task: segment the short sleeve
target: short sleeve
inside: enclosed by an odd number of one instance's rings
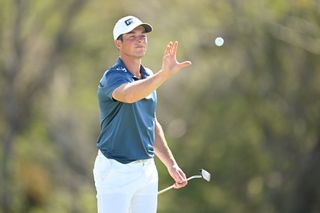
[[[120,86],[125,83],[131,82],[131,80],[129,76],[126,72],[114,70],[110,70],[105,73],[99,84],[99,89],[102,90],[102,93],[109,98],[112,99],[112,94],[114,90]]]

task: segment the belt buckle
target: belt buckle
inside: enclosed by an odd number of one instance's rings
[[[143,164],[144,166],[147,161],[147,159],[141,159],[143,160],[138,160],[134,161],[136,164],[140,164],[141,162],[142,166]]]

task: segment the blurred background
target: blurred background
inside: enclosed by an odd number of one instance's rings
[[[185,189],[167,192],[159,197],[158,213],[190,213],[312,213],[320,212],[320,23],[320,2],[316,0],[150,0],[122,0],[114,1],[92,0],[0,0],[0,138],[1,142],[0,213],[70,213],[96,213],[96,203],[92,169],[97,150],[95,144],[99,132],[98,111],[96,92],[98,83],[105,70],[114,63],[117,57],[117,52],[113,45],[112,30],[115,21],[126,15],[134,15],[153,25],[154,31],[149,34],[149,49],[142,63],[156,72],[160,69],[162,56],[166,44],[171,40],[179,40],[178,60],[191,60],[193,65],[163,85],[158,91],[158,117],[164,128],[167,140],[178,162],[188,176],[197,174],[199,169],[203,168],[214,174],[211,183],[194,179]],[[173,183],[165,167],[157,160],[160,189]],[[214,42],[219,35],[225,40],[223,46],[216,46]]]

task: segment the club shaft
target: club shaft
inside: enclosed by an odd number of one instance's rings
[[[158,194],[159,195],[173,188],[174,188],[175,184],[172,185],[166,188],[159,191]],[[186,179],[189,180],[187,181],[197,178],[202,178],[202,176],[200,175],[195,175],[193,176],[192,176]]]
[[[187,179],[188,181],[196,178],[202,178],[202,176],[200,175],[196,175],[192,176]]]
[[[166,188],[159,191],[158,194],[159,195],[173,188],[174,186],[174,184]]]

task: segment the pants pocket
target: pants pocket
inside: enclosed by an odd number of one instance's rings
[[[94,177],[94,182],[95,180],[96,186],[100,183],[107,178],[111,171],[112,167],[112,161],[104,156],[103,156],[100,152],[96,158],[94,165],[93,173]]]

